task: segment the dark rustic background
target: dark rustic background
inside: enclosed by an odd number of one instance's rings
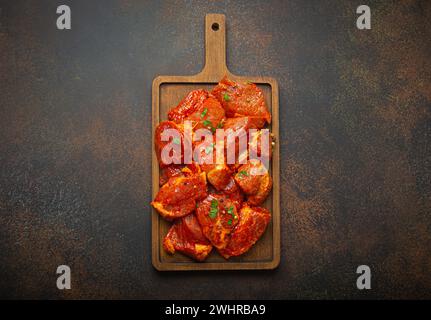
[[[431,1],[370,1],[372,12],[372,31],[356,30],[356,7],[364,1],[298,1],[228,1],[224,3],[183,1],[0,1],[0,298],[402,298],[431,298],[431,143]],[[225,272],[159,273],[151,265],[150,239],[151,119],[151,81],[159,74],[187,75],[199,72],[203,66],[204,20],[205,13],[225,13],[227,20],[227,57],[230,70],[239,75],[266,75],[275,77],[280,84],[281,150],[282,263],[277,270],[269,272]],[[56,6],[69,3],[72,11],[72,31],[56,30]],[[56,287],[56,266],[66,264],[72,268],[72,291],[59,291]],[[372,269],[372,291],[356,290],[356,267],[367,263]]]

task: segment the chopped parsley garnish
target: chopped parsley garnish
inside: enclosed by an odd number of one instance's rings
[[[223,128],[223,123],[221,122],[219,122],[217,126],[217,128]]]
[[[213,219],[217,217],[218,209],[211,209],[209,215],[209,217]]]
[[[207,127],[208,126],[212,126],[212,124],[210,120],[204,120],[203,123],[203,125]]]
[[[225,101],[229,101],[230,99],[230,95],[229,97],[228,93],[225,93],[223,97]]]
[[[231,215],[233,219],[237,219],[237,217],[234,212],[234,207],[232,206],[230,206],[227,211],[227,213]],[[228,222],[229,225],[231,225],[232,221],[233,220],[229,220]],[[230,224],[229,222],[230,221]]]
[[[218,209],[218,201],[216,199],[212,199],[214,200],[211,200],[211,207],[209,215],[209,217],[213,219],[217,217]]]
[[[248,176],[248,172],[244,170],[242,171],[241,171],[238,173],[240,177],[243,177]]]
[[[173,143],[178,145],[181,144],[181,139],[177,137],[174,137],[173,139]]]
[[[208,111],[208,110],[206,107],[201,114],[200,116],[202,117],[200,118],[204,118]]]
[[[234,208],[233,206],[230,206],[227,211],[229,215],[230,213],[232,216]]]

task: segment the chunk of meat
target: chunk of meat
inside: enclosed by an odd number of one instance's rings
[[[233,202],[236,207],[237,211],[239,211],[241,207],[243,200],[243,195],[239,187],[233,178],[234,177],[231,177],[229,183],[223,189],[216,192],[216,193],[224,195],[225,197],[229,198],[229,200]]]
[[[239,212],[239,222],[231,234],[230,239],[226,247],[222,249],[219,249],[220,254],[227,259],[231,257],[240,255],[248,251],[263,234],[266,229],[271,217],[270,213],[267,209],[259,207],[251,207],[245,204]]]
[[[249,149],[249,160],[252,154],[254,154],[261,159],[264,157],[269,160],[271,159],[272,155],[272,148],[274,143],[274,138],[272,134],[269,134],[265,135],[261,129],[254,134],[249,137],[249,143],[248,141]],[[264,149],[265,144],[262,144],[262,139],[268,139],[267,145],[267,149],[266,146]]]
[[[253,137],[253,139],[259,148],[258,153],[260,150],[260,139],[257,139],[256,135],[251,135],[250,129],[254,129],[258,130],[257,133],[261,132],[259,129],[264,127],[265,123],[265,119],[261,117],[254,117],[246,116],[244,117],[227,118],[225,122],[223,127],[225,131],[225,135],[230,134],[235,135],[230,139],[225,138],[226,154],[235,151],[235,163],[245,163],[249,158],[249,151],[247,143],[251,143]],[[227,157],[228,161],[232,163],[232,158]],[[240,148],[241,146],[240,141],[244,141],[241,150]],[[230,129],[234,131],[231,132],[227,131]],[[254,145],[250,145],[251,148]]]
[[[247,196],[247,201],[252,205],[259,205],[264,202],[271,190],[272,186],[272,179],[268,172],[260,161],[256,160],[250,160],[248,163],[238,168],[238,173],[233,177],[242,190]]]
[[[201,173],[201,169],[199,165],[195,163],[192,163],[187,165],[182,168],[182,172],[183,172],[185,176],[190,176],[192,175]]]
[[[210,183],[218,190],[222,190],[225,189],[232,179],[232,173],[229,167],[224,164],[219,164],[221,165],[216,165],[211,169],[207,172],[207,178]]]
[[[185,120],[189,120],[193,122],[193,127],[195,130],[201,128],[207,128],[214,131],[225,118],[225,110],[217,99],[211,94],[204,90],[200,89],[190,92],[179,104],[179,105],[169,111],[168,116],[169,120],[179,123],[183,122]]]
[[[213,139],[204,139],[201,141],[195,141],[193,147],[193,160],[201,167],[202,171],[207,172],[211,170],[216,166],[217,162],[217,158],[215,144]],[[224,155],[221,161],[224,164]],[[212,134],[209,138],[213,137]]]
[[[205,198],[207,194],[206,179],[205,172],[187,177],[172,177],[167,183],[161,187],[154,200],[151,204],[159,213],[163,217],[168,220],[185,216],[193,211],[196,206],[196,201]]]
[[[189,93],[177,106],[171,109],[168,113],[168,119],[177,123],[181,122],[187,117],[193,113],[202,105],[204,100],[208,98],[209,93],[205,90],[201,89],[197,89],[199,90],[194,90]]]
[[[200,166],[203,172],[205,172],[207,175],[208,182],[212,184],[217,190],[221,190],[225,188],[230,182],[232,178],[232,170],[225,164],[224,151],[220,161],[222,163],[218,163],[217,158],[215,144],[212,142],[203,141],[195,145],[196,158],[195,156],[194,159]]]
[[[195,112],[188,116],[185,120],[189,120],[193,122],[193,126],[195,130],[202,128],[206,128],[214,132],[217,128],[221,128],[225,118],[225,111],[220,103],[214,96],[210,95],[207,99],[205,99],[201,106],[199,106]]]
[[[177,177],[183,177],[184,175],[182,171],[182,165],[170,165],[168,166],[160,169],[159,180],[159,185],[161,186],[167,183],[170,178]]]
[[[169,179],[173,177],[181,177],[188,176],[199,173],[201,172],[200,168],[198,164],[193,163],[185,166],[183,165],[170,165],[166,167],[162,168],[161,167],[159,178],[159,185],[161,186],[168,182]]]
[[[184,163],[183,159],[184,147],[184,139],[186,139],[184,135],[181,127],[174,122],[170,121],[162,121],[157,127],[155,131],[155,149],[160,168],[164,168],[172,164],[180,164]],[[165,147],[170,149],[168,153],[169,157],[163,157],[162,152]],[[163,141],[162,136],[163,133],[168,136],[173,136],[167,141]],[[172,148],[167,145],[170,144]],[[167,161],[171,160],[172,162]]]
[[[265,201],[269,194],[272,188],[272,178],[268,175],[270,174],[264,174],[262,178],[258,190],[255,194],[249,195],[247,196],[247,200],[249,204],[256,206],[257,206],[261,204]]]
[[[254,129],[260,129],[264,127],[265,125],[265,118],[261,117],[251,116],[240,116],[242,117],[227,118],[224,123],[223,125],[223,129],[227,130],[229,129],[235,130],[245,129],[243,130]]]
[[[264,118],[269,124],[271,121],[271,115],[268,111],[264,98],[263,93],[254,83],[237,83],[228,79],[227,77],[224,77],[212,91],[212,93],[221,103],[226,112],[227,117],[248,116],[256,116]]]
[[[237,209],[235,203],[224,194],[217,194],[213,193],[208,195],[209,196],[197,204],[198,206],[196,210],[196,215],[201,226],[204,234],[216,248],[220,249],[225,248],[229,240],[229,236],[234,227],[237,225],[238,221]]]
[[[212,249],[212,246],[208,240],[204,235],[196,217],[193,213],[176,221],[172,226],[163,241],[163,247],[168,253],[173,254],[177,251],[181,252],[193,258],[198,261],[204,261]]]

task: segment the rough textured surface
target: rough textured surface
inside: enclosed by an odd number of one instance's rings
[[[0,298],[387,298],[431,298],[431,145],[429,141],[431,133],[431,1],[372,1],[372,31],[358,31],[355,26],[357,3],[342,1],[230,1],[223,3],[124,1],[72,1],[72,31],[58,31],[55,26],[57,1],[0,1]],[[274,272],[157,273],[151,266],[150,239],[151,81],[158,74],[194,74],[203,66],[203,30],[205,13],[225,13],[227,18],[227,56],[229,69],[236,74],[274,76],[280,84],[281,145],[282,263]],[[56,267],[61,264],[71,265],[73,289],[66,292],[56,290]],[[373,271],[372,291],[356,290],[356,267],[361,264],[368,264]]]

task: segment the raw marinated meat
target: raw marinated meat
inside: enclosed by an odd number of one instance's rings
[[[238,256],[248,251],[263,234],[270,220],[271,215],[267,209],[259,207],[251,207],[245,204],[239,213],[239,222],[231,234],[230,239],[226,247],[222,249],[219,249],[220,254],[227,259],[232,256]]]
[[[172,226],[163,241],[163,246],[165,250],[171,254],[173,254],[177,251],[181,252],[199,261],[204,261],[212,249],[212,246],[206,237],[203,235],[202,230],[194,214],[191,214],[183,218],[177,220]]]
[[[235,82],[230,80],[225,76],[212,91],[212,93],[221,103],[226,112],[227,117],[248,116],[254,116],[263,117],[267,123],[271,123],[271,116],[267,108],[262,91],[253,83],[246,83],[244,84]]]

